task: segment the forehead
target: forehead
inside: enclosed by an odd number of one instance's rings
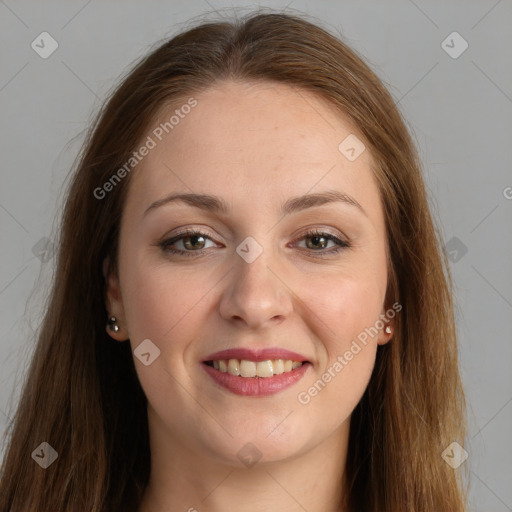
[[[143,211],[151,203],[172,192],[206,193],[225,197],[229,204],[243,208],[279,206],[289,197],[327,189],[336,189],[355,197],[375,221],[380,217],[380,199],[371,168],[372,158],[369,150],[364,150],[356,160],[351,161],[340,151],[339,146],[348,136],[358,134],[357,127],[325,100],[309,92],[286,85],[267,82],[223,82],[190,97],[196,102],[193,108],[184,108],[187,99],[161,109],[146,134],[155,144],[133,173],[126,208]]]

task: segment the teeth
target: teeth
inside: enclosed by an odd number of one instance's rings
[[[241,360],[240,363],[240,375],[243,377],[256,377],[257,373],[256,374],[257,369],[257,365],[254,361]]]
[[[230,359],[228,360],[221,360],[213,361],[213,367],[221,372],[228,373],[235,376],[248,377],[252,378],[257,377],[265,378],[291,371],[302,366],[302,362],[278,359],[274,360],[268,360],[256,362],[247,360]]]
[[[284,363],[282,359],[278,359],[273,361],[273,373],[277,375],[278,374],[282,374],[284,371]]]
[[[281,359],[274,359],[272,366],[274,367],[274,375],[281,375],[281,373],[284,373],[284,361]]]
[[[262,361],[257,363],[257,368],[256,373],[258,377],[272,377],[273,375],[273,364],[271,360],[265,360],[267,361]]]
[[[236,359],[230,359],[228,363],[227,370],[227,372],[231,374],[236,376],[240,375],[240,364],[238,360]]]

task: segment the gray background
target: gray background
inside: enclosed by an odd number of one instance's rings
[[[462,372],[469,405],[470,435],[465,447],[470,456],[463,466],[470,476],[470,510],[492,512],[512,511],[512,334],[512,264],[512,102],[512,0],[452,1],[310,1],[238,3],[245,6],[285,7],[315,16],[324,27],[340,35],[365,57],[396,98],[419,147],[432,206],[449,250],[456,289],[456,310]],[[19,397],[20,385],[33,348],[32,335],[39,323],[53,266],[51,241],[62,202],[64,183],[92,116],[120,75],[156,42],[185,28],[191,18],[216,9],[229,13],[231,4],[220,0],[168,1],[45,1],[0,1],[0,109],[2,118],[0,212],[0,434],[4,432]],[[60,46],[48,59],[42,59],[30,45],[42,31],[48,31]],[[455,30],[470,44],[467,50],[454,60],[440,44]],[[449,42],[457,50],[460,42]]]

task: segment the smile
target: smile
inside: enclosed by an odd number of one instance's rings
[[[255,361],[234,359],[224,360],[206,361],[201,365],[211,378],[221,387],[239,395],[250,396],[263,396],[277,393],[291,386],[300,380],[311,365],[308,361],[301,362],[281,359],[273,360]]]
[[[290,372],[295,369],[300,367],[304,363],[297,361],[279,359],[260,361],[256,361],[233,359],[228,360],[223,360],[207,361],[206,364],[224,373],[245,378],[255,378],[253,377],[267,378]]]

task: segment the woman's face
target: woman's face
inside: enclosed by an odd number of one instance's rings
[[[247,455],[262,462],[280,461],[305,453],[329,439],[347,435],[350,416],[370,380],[378,344],[389,341],[379,320],[386,311],[384,301],[387,283],[386,237],[382,206],[370,166],[372,156],[352,137],[340,144],[357,129],[325,102],[308,92],[273,83],[223,82],[196,96],[190,102],[163,109],[142,143],[151,148],[134,169],[122,219],[119,254],[119,280],[110,275],[108,293],[109,312],[117,317],[121,328],[117,338],[130,340],[138,376],[147,397],[150,434],[176,452],[240,467]],[[166,201],[171,194],[209,195],[217,199],[199,198]],[[285,360],[304,362],[300,367],[287,372],[293,365]],[[330,201],[313,195],[329,193]],[[172,125],[160,126],[174,116]],[[236,350],[223,356],[215,352]],[[181,235],[184,230],[200,233]]]

